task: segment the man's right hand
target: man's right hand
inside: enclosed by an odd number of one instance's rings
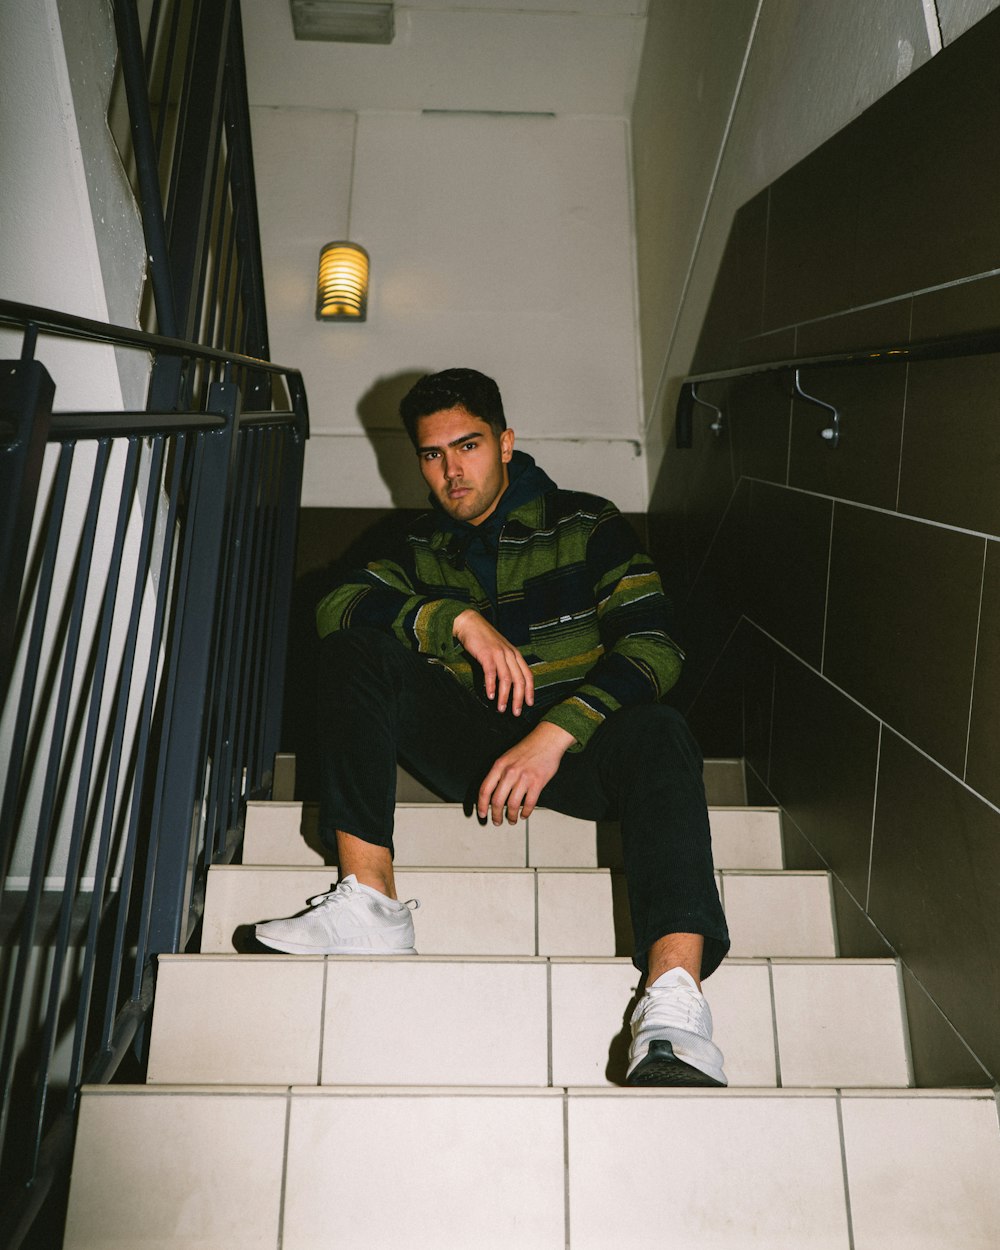
[[[518,650],[481,615],[473,609],[466,609],[456,617],[453,626],[453,635],[482,668],[487,698],[496,699],[497,711],[505,712],[509,699],[514,716],[519,716],[523,706],[532,706],[534,698],[533,678],[530,668]]]

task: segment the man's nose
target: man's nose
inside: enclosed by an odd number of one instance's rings
[[[443,455],[444,465],[444,475],[447,480],[460,476],[458,458],[454,454],[446,451]]]

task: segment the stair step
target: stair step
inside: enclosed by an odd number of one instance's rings
[[[602,825],[599,836],[596,824],[539,808],[529,819],[514,826],[482,825],[455,803],[398,803],[396,808],[395,861],[398,866],[498,867],[596,867],[599,861],[605,866],[621,863],[620,840],[616,824]],[[328,858],[317,835],[317,810],[314,805],[284,802],[250,801],[247,807],[242,860],[244,864],[309,866],[323,864]],[[719,807],[710,810],[714,857],[717,868],[780,869],[783,865],[779,812],[774,808]]]
[[[610,874],[607,870],[519,869],[407,869],[395,873],[399,898],[417,897],[422,905],[413,913],[417,947],[421,954],[533,955],[615,955],[615,947]],[[262,919],[290,915],[302,909],[307,899],[330,889],[337,872],[332,869],[215,866],[208,873],[201,952],[232,952],[232,937],[236,927]]]
[[[703,774],[707,801],[710,805],[736,806],[745,804],[747,799],[744,767],[742,759],[705,759]],[[401,767],[397,767],[397,802],[439,802],[438,797]]]
[[[147,1079],[154,1083],[487,1086],[569,1086],[623,1084],[628,1050],[628,1027],[640,974],[623,959],[490,959],[187,955],[160,958]],[[906,1087],[910,1081],[898,968],[892,960],[728,961],[705,983],[731,1086],[764,1087],[783,1085]]]
[[[417,897],[422,905],[413,913],[417,950],[424,955],[563,955],[600,956],[632,953],[616,943],[611,873],[605,869],[458,869],[410,868],[395,873],[399,898]],[[717,874],[730,925],[733,956],[831,957],[837,955],[828,874],[821,872],[736,872]],[[335,867],[218,866],[208,874],[201,946],[202,953],[232,953],[235,929],[259,920],[296,914],[310,897],[328,891],[337,877]]]
[[[758,1246],[839,1250],[895,1246],[916,1250],[992,1248],[1000,1221],[1000,1147],[995,1099],[990,1091],[781,1091],[437,1089],[293,1089],[100,1086],[83,1089],[64,1247],[79,1250],[142,1242],[184,1250],[211,1245],[216,1250],[300,1250],[319,1245],[379,1247],[406,1246],[487,1250],[606,1250],[613,1246],[704,1246],[732,1250]]]

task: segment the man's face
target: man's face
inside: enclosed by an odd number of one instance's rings
[[[506,428],[498,437],[487,423],[458,405],[417,419],[417,453],[423,477],[443,509],[454,519],[478,525],[492,513],[508,483],[508,466],[513,450],[514,432]]]

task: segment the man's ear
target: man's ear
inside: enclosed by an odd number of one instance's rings
[[[503,430],[500,435],[501,460],[505,463],[511,461],[514,446],[515,436],[514,431],[508,427]]]

